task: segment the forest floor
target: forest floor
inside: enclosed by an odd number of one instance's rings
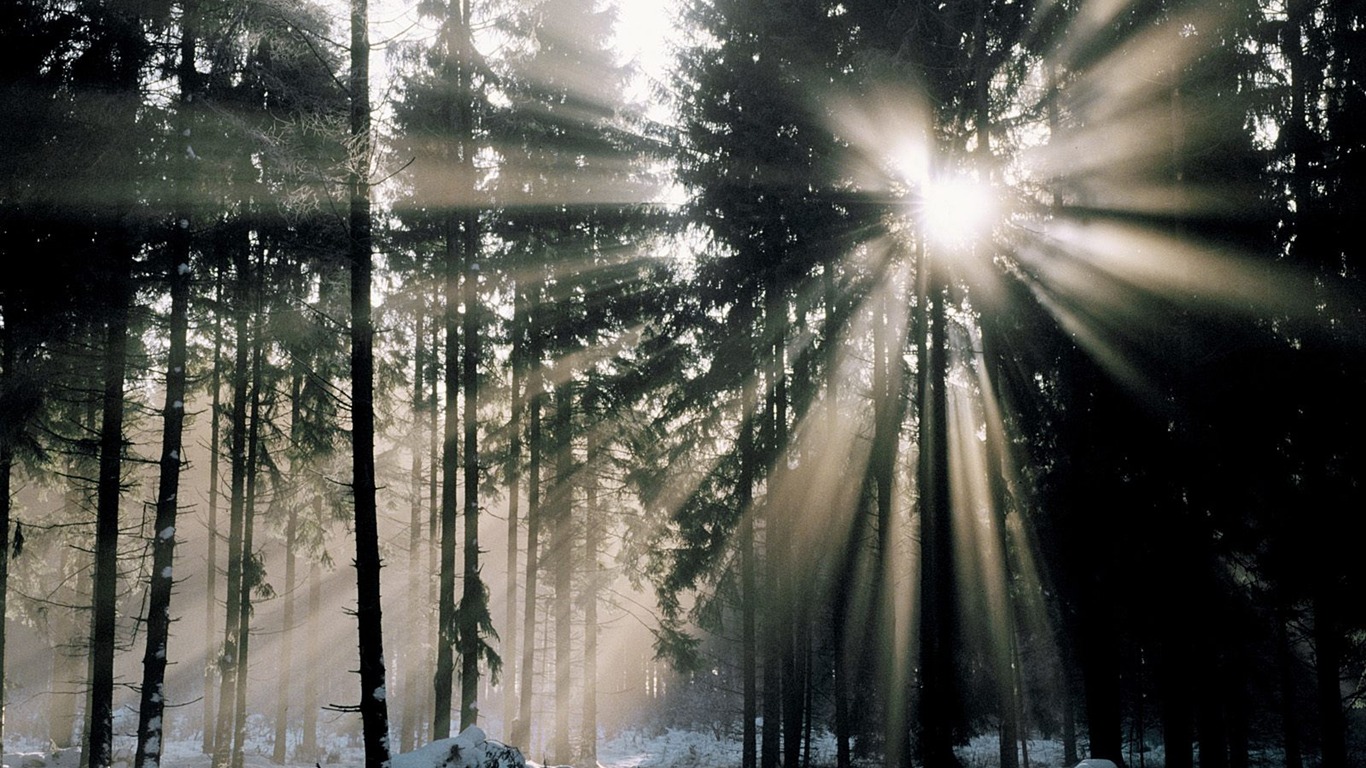
[[[661,733],[625,732],[602,743],[599,748],[599,765],[603,768],[724,768],[741,764],[739,739],[719,738],[707,732],[670,729]],[[36,744],[27,744],[21,739],[7,739],[2,768],[79,768],[79,750],[69,750],[53,755]],[[982,735],[957,750],[964,768],[999,768],[999,759],[996,735]],[[211,759],[200,752],[198,741],[169,741],[162,765],[166,768],[210,768]],[[1064,766],[1061,742],[1034,738],[1029,743],[1029,765],[1033,768],[1060,768]],[[339,743],[331,746],[320,764],[321,768],[362,766],[363,758],[360,747]],[[812,738],[811,768],[823,768],[835,765],[835,744],[832,736],[825,734]],[[1141,754],[1136,751],[1129,755],[1130,768],[1163,768],[1164,762],[1161,746],[1157,746]],[[271,760],[269,745],[262,743],[259,748],[249,748],[244,757],[244,768],[279,768]],[[131,766],[133,742],[128,738],[116,740],[115,768]],[[1252,766],[1270,766],[1278,763],[1276,755],[1253,755]],[[870,768],[881,763],[876,760],[856,760],[855,766]],[[288,768],[311,768],[312,761],[287,763]]]

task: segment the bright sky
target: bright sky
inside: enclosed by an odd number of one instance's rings
[[[647,78],[659,78],[667,68],[673,23],[682,0],[599,0],[617,8],[617,29],[616,44],[621,60],[637,62]],[[424,23],[418,19],[415,0],[372,0],[370,14],[372,43],[377,49],[372,69],[377,73],[383,71],[383,50],[389,41],[420,38],[428,34],[430,22]],[[332,0],[339,8],[339,19],[345,20],[345,0]]]

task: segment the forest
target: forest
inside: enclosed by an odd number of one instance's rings
[[[539,764],[586,768],[1027,768],[1101,758],[1129,768],[1345,768],[1366,763],[1366,275],[1366,4],[1352,0],[5,0],[0,27],[0,637],[0,740],[7,766],[380,766],[475,726]]]

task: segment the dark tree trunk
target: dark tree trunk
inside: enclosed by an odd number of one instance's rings
[[[1315,657],[1315,678],[1321,740],[1321,768],[1347,768],[1346,736],[1346,726],[1341,689],[1341,668],[1343,652],[1342,628],[1336,591],[1326,583],[1319,583],[1316,587],[1312,600],[1314,613],[1313,634]],[[1319,575],[1320,582],[1327,581],[1327,575]]]
[[[289,706],[293,692],[292,681],[295,616],[295,598],[297,559],[295,554],[298,543],[298,503],[290,503],[285,534],[285,576],[283,622],[278,660],[278,682],[272,760],[277,764],[284,764],[288,756]],[[291,422],[297,428],[299,391],[302,376],[296,372],[291,387]],[[297,493],[300,477],[298,473],[290,472],[293,476],[291,492]]]
[[[855,566],[857,555],[857,535],[851,532],[844,557],[842,574],[836,577],[834,609],[831,638],[833,650],[833,685],[834,725],[836,744],[836,768],[850,768],[852,763],[849,703],[850,688],[849,684],[850,666],[847,652],[849,637],[848,629],[851,604],[851,580],[848,575]],[[835,271],[835,256],[826,257],[822,266],[823,303],[825,312],[824,347],[826,390],[825,432],[828,445],[835,446],[834,437],[839,433],[838,344],[837,325],[834,318],[838,313]],[[845,458],[832,451],[825,456],[826,462],[841,462]]]
[[[421,570],[424,484],[423,458],[426,448],[424,426],[426,407],[424,386],[426,370],[425,308],[419,308],[415,322],[412,409],[414,422],[411,439],[410,508],[408,551],[407,619],[405,633],[408,642],[403,650],[402,670],[404,681],[402,724],[399,739],[399,751],[403,754],[412,750],[420,733],[421,693],[426,687],[418,670],[421,663],[419,650],[424,642],[422,615],[423,595]]]
[[[533,687],[534,683],[535,639],[541,515],[540,490],[540,467],[542,451],[541,427],[545,380],[541,359],[539,299],[533,294],[528,309],[529,332],[527,358],[531,371],[531,379],[529,383],[528,466],[527,551],[524,599],[519,713],[513,732],[513,742],[530,750]]]
[[[356,165],[350,178],[350,208],[349,213],[350,259],[352,425],[352,488],[355,510],[358,647],[360,679],[360,709],[366,768],[382,768],[390,760],[388,712],[382,626],[380,561],[377,522],[374,452],[374,399],[373,324],[370,300],[372,260],[370,186],[368,176],[371,141],[371,124],[369,90],[369,41],[367,0],[351,0],[350,91],[350,132]]]
[[[927,766],[958,766],[953,750],[958,714],[957,677],[954,653],[958,642],[957,614],[954,579],[952,512],[949,492],[947,394],[947,313],[948,289],[935,267],[927,265],[929,334],[920,424],[920,542],[921,690],[919,709],[921,758]]]
[[[1298,730],[1295,661],[1295,655],[1291,647],[1287,629],[1288,617],[1288,609],[1284,609],[1275,616],[1275,637],[1280,689],[1280,708],[1282,735],[1282,744],[1285,768],[1303,768],[1303,761]]]
[[[129,305],[131,298],[132,247],[125,232],[110,233],[109,251],[112,304],[105,328],[102,407],[92,612],[90,636],[91,672],[88,717],[89,767],[107,768],[112,763],[114,670],[118,576],[117,557],[123,440],[124,382],[127,358]]]
[[[440,565],[438,591],[438,626],[435,670],[433,740],[447,738],[452,734],[450,721],[454,680],[454,649],[456,642],[455,566],[457,509],[457,478],[459,471],[459,414],[457,408],[460,393],[459,320],[458,314],[460,269],[458,243],[458,220],[453,216],[447,219],[445,236],[444,373],[445,407],[442,449],[442,473],[440,531]]]
[[[167,277],[171,299],[165,404],[163,411],[162,451],[152,554],[153,560],[146,624],[147,632],[135,764],[139,768],[160,765],[164,742],[165,678],[169,632],[179,481],[182,463],[182,440],[185,408],[191,231],[188,191],[190,162],[182,159],[173,193],[176,202],[170,239],[170,261]],[[197,4],[192,0],[182,3],[182,23],[178,71],[181,111],[176,120],[187,143],[191,134],[187,110],[195,89],[194,57],[197,45],[195,22]]]
[[[582,598],[584,609],[584,659],[581,743],[579,765],[597,766],[597,674],[598,636],[597,613],[601,573],[598,552],[600,545],[599,475],[598,462],[602,459],[599,432],[593,425],[588,430],[586,454],[586,487],[584,523],[584,594]],[[583,408],[595,425],[605,417],[599,412],[597,398],[587,398]]]
[[[165,678],[169,632],[174,556],[186,389],[187,342],[190,277],[190,237],[188,213],[182,206],[176,217],[171,239],[171,259],[167,279],[170,286],[171,306],[160,471],[152,552],[152,570],[146,622],[146,637],[135,765],[139,768],[160,766],[164,742]],[[191,69],[195,46],[192,29],[188,26],[182,35],[182,67],[180,75],[183,101],[189,94],[187,67]],[[191,5],[182,11],[188,20],[194,11]]]
[[[263,255],[258,257],[254,298],[254,315],[258,322],[252,333],[251,390],[247,436],[246,478],[241,547],[242,573],[238,609],[235,619],[238,625],[237,657],[234,668],[235,675],[234,730],[231,757],[232,768],[242,768],[247,738],[247,693],[249,685],[249,670],[252,609],[252,593],[264,580],[263,566],[254,553],[254,525],[261,450],[261,401],[263,385],[264,347],[262,326],[265,263]]]
[[[319,655],[320,651],[319,636],[322,630],[321,621],[321,580],[320,567],[315,563],[310,566],[309,581],[307,660],[305,664],[305,673],[302,733],[299,752],[303,759],[317,759],[320,753],[317,737]],[[315,516],[321,520],[322,508],[322,496],[316,496],[313,502]]]
[[[515,281],[512,286],[513,294],[512,349],[510,355],[511,379],[511,410],[509,422],[509,442],[507,472],[508,482],[508,502],[506,599],[504,691],[503,718],[509,732],[517,717],[518,646],[517,605],[519,517],[520,513],[520,467],[522,444],[522,416],[524,408],[523,382],[524,374],[524,349],[523,326],[525,319],[523,291]]]
[[[739,453],[740,461],[736,503],[739,520],[739,539],[741,566],[742,677],[743,695],[742,768],[758,768],[758,748],[757,623],[758,605],[755,524],[751,508],[752,504],[756,457],[753,422],[757,388],[747,376],[742,389],[742,409]]]
[[[464,394],[464,581],[459,613],[458,637],[462,662],[461,677],[461,729],[475,725],[478,718],[479,660],[488,655],[493,666],[498,663],[483,639],[484,628],[490,625],[487,589],[483,582],[479,562],[479,478],[477,420],[479,401],[478,369],[480,350],[478,318],[478,290],[480,239],[478,211],[471,207],[461,212],[462,254],[464,258],[463,300],[464,308],[462,321],[463,345],[462,371]],[[461,92],[459,136],[460,165],[468,179],[475,179],[475,78],[470,1],[460,0],[460,25],[459,87]]]
[[[6,615],[11,535],[11,480],[14,461],[14,448],[9,429],[0,429],[0,754],[3,754],[6,673],[5,658],[6,631],[4,619]],[[0,330],[0,401],[4,400],[15,374],[15,354],[10,326],[8,322]]]
[[[573,759],[570,742],[570,718],[572,674],[572,581],[574,565],[573,496],[574,461],[572,436],[574,399],[572,372],[563,370],[555,387],[555,406],[554,417],[555,475],[548,505],[552,512],[551,555],[554,571],[555,696],[556,701],[551,753],[558,764],[570,764]]]
[[[209,416],[210,428],[207,548],[205,575],[205,664],[203,680],[203,711],[201,753],[212,756],[215,746],[214,736],[216,725],[214,702],[215,695],[214,682],[216,664],[208,663],[217,657],[215,617],[218,609],[216,600],[218,525],[220,469],[222,355],[223,341],[222,312],[213,312],[214,346],[210,390],[211,402]],[[215,269],[215,305],[223,307],[223,290],[222,269]]]
[[[219,657],[220,680],[217,721],[215,727],[213,766],[223,768],[231,764],[234,724],[237,651],[241,627],[239,621],[244,565],[242,555],[247,465],[248,388],[250,383],[249,322],[251,313],[249,257],[244,243],[233,243],[236,287],[234,327],[235,341],[234,365],[232,369],[233,402],[230,416],[229,455],[230,460],[229,525],[226,579],[224,642]]]

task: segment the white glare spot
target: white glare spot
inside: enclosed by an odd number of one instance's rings
[[[920,216],[927,235],[940,245],[953,246],[964,245],[989,231],[997,206],[993,194],[989,187],[963,176],[928,181],[922,188]]]
[[[169,540],[175,535],[175,526],[169,526],[160,531],[159,538],[163,540]]]

